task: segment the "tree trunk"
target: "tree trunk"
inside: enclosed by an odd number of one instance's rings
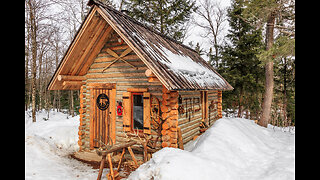
[[[243,104],[242,106],[243,102],[242,104],[243,98],[243,89],[241,86],[239,97],[240,95],[239,100],[238,113],[237,117],[238,115],[238,118],[241,118],[242,116],[242,110]]]
[[[69,94],[70,102],[69,100],[70,105],[69,103],[70,107],[69,105],[70,113],[70,114],[73,118],[74,116],[74,105],[73,94],[73,90],[68,91],[71,92]]]
[[[29,0],[28,3],[30,10],[30,24],[31,42],[32,60],[32,67],[31,71],[32,77],[32,116],[33,122],[36,122],[36,67],[37,49],[37,44],[36,40],[37,34],[36,35],[37,29],[34,11],[35,11],[33,6],[34,4]]]
[[[263,102],[262,107],[262,112],[261,117],[258,123],[258,124],[262,126],[267,127],[268,124],[270,120],[271,108],[271,107],[273,96],[274,81],[273,79],[274,75],[273,68],[273,61],[271,60],[265,64],[265,90]],[[274,37],[273,37],[275,17],[275,13],[271,13],[271,14],[268,19],[267,23],[266,34],[266,49],[267,51],[271,49],[273,45],[273,43]]]

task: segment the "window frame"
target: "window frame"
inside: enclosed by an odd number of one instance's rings
[[[134,110],[133,111],[134,106],[134,97],[132,96],[137,95],[141,95],[142,97],[142,103],[143,101],[143,92],[131,92],[131,132],[140,133],[144,133],[144,129],[142,128],[143,129],[134,129],[134,114],[133,116]],[[142,105],[143,111],[141,112],[144,112],[144,108]],[[143,121],[143,126],[144,128],[144,119]]]

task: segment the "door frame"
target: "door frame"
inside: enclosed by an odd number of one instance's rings
[[[90,114],[89,112],[90,120],[90,145],[90,149],[94,149],[94,126],[93,121],[94,121],[93,117],[93,113],[95,113],[94,104],[95,102],[96,104],[96,99],[94,99],[94,95],[93,91],[97,89],[104,89],[109,90],[109,104],[110,122],[109,133],[111,140],[109,143],[114,144],[116,143],[116,137],[115,133],[116,119],[116,84],[114,83],[88,83],[88,89],[90,89]]]

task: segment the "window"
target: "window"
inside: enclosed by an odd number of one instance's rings
[[[142,93],[132,93],[133,99],[132,105],[133,109],[132,113],[133,113],[132,117],[133,117],[132,123],[133,125],[133,129],[138,129],[143,130],[143,97]]]
[[[135,89],[135,91],[128,92],[124,92],[123,95],[123,124],[124,132],[131,132],[135,130],[137,130],[142,133],[142,132],[146,134],[151,134],[150,119],[150,112],[151,108],[150,101],[150,94],[149,92],[141,91],[144,89]]]

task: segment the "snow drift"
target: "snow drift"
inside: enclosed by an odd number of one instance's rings
[[[217,180],[240,179],[247,180],[253,179],[288,180],[294,179],[294,134],[289,132],[283,132],[269,128],[264,128],[255,124],[252,120],[237,118],[222,118],[215,122],[215,124],[196,140],[187,145],[186,150],[182,150],[173,148],[165,148],[154,154],[152,159],[146,163],[142,165],[127,178],[131,180],[139,179],[144,180],[151,179],[160,180],[213,179]]]
[[[199,179],[204,180],[208,179],[221,180],[254,180],[258,179],[269,180],[294,180],[294,133],[284,132],[274,127],[264,128],[257,125],[251,120],[236,118],[222,118],[215,122],[215,124],[196,140],[189,143],[184,150],[172,148],[165,148],[154,154],[152,159],[142,165],[127,178],[130,180],[147,180],[151,179],[160,180],[190,180]],[[99,170],[93,169],[89,166],[69,157],[69,154],[78,150],[77,140],[78,136],[79,116],[71,117],[65,114],[51,111],[49,120],[46,120],[48,114],[45,111],[37,113],[37,122],[32,124],[31,112],[26,112],[25,117],[25,179],[50,179],[54,180],[59,179],[76,179],[83,180],[96,179]],[[106,175],[109,170],[104,170],[102,178],[106,180]]]

